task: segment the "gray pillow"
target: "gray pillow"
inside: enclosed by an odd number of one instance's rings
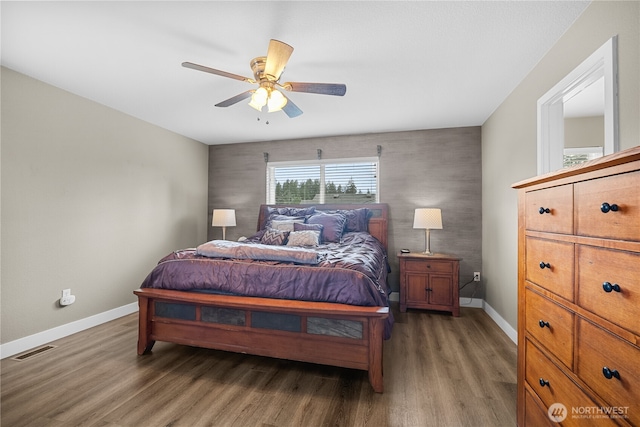
[[[323,242],[340,242],[346,221],[345,215],[338,213],[333,213],[317,212],[307,219],[307,224],[321,224],[323,227]]]

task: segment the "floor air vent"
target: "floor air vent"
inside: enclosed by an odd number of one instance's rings
[[[30,351],[19,355],[12,358],[12,360],[23,361],[27,359],[41,354],[49,350],[56,348],[56,346],[48,345],[41,347]]]

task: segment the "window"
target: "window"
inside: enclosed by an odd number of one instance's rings
[[[577,165],[593,159],[595,159],[603,156],[603,147],[583,147],[579,148],[565,148],[563,151],[563,167],[569,167]]]
[[[296,204],[375,203],[379,202],[378,181],[378,158],[367,158],[339,159],[289,162],[267,162],[267,204]]]

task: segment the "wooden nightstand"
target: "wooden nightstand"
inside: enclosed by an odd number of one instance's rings
[[[459,316],[459,264],[460,258],[444,254],[427,255],[422,253],[398,253],[400,268],[400,311],[405,313],[407,308],[413,308],[449,311],[455,316]]]

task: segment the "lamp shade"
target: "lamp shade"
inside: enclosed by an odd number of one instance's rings
[[[236,222],[235,211],[234,209],[214,209],[213,212],[212,222],[212,226],[219,226],[223,227],[232,226],[236,226]]]
[[[415,210],[413,228],[416,229],[442,229],[442,222],[441,209],[437,208],[417,208]]]
[[[266,105],[269,97],[269,95],[266,89],[260,86],[253,94],[250,101],[249,105],[259,111]]]
[[[268,108],[268,112],[273,112],[280,111],[287,103],[287,99],[281,92],[277,90],[273,90],[270,95],[267,104]]]

